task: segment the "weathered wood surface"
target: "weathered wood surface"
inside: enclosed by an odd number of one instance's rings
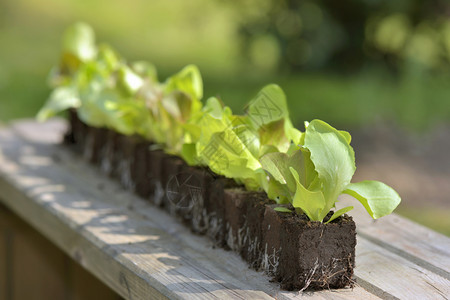
[[[113,300],[123,299],[88,272],[66,254],[0,203],[0,282],[0,300],[18,300],[22,299],[45,300],[49,299],[72,300],[88,300],[92,299]]]
[[[64,122],[57,120],[38,125],[32,121],[19,122],[7,129],[0,130],[0,200],[83,266],[126,299],[154,299],[161,298],[184,299],[293,299],[302,297],[316,299],[446,299],[450,293],[449,271],[450,239],[395,215],[373,222],[367,214],[357,207],[354,214],[358,226],[358,239],[355,275],[356,285],[353,289],[307,293],[295,293],[282,291],[263,274],[249,269],[244,261],[236,254],[219,249],[213,249],[207,237],[195,236],[165,213],[120,188],[118,184],[108,179],[62,146],[56,144],[60,142],[64,129]]]

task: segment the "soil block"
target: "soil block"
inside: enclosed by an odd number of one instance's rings
[[[170,155],[165,155],[162,162],[163,166],[161,176],[161,182],[165,192],[163,196],[163,202],[162,206],[171,214],[175,216],[180,214],[179,210],[183,208],[184,203],[186,202],[189,197],[185,197],[182,193],[181,188],[180,175],[183,169],[186,165],[184,161],[178,157]]]
[[[75,133],[76,123],[78,119],[76,110],[72,109],[71,108],[68,112],[68,121],[69,125],[63,139],[63,143],[67,145],[72,145],[76,144],[75,135]]]
[[[137,143],[134,150],[134,156],[135,158],[132,163],[131,170],[131,176],[132,180],[135,184],[135,193],[141,197],[147,199],[150,195],[150,186],[148,172],[148,163],[150,148],[152,144],[146,141],[142,141]]]
[[[276,275],[279,264],[280,257],[281,251],[281,244],[280,233],[282,230],[283,218],[273,208],[278,205],[267,205],[265,208],[263,217],[262,226],[263,241],[262,244],[262,256],[261,267],[267,274],[272,276]]]
[[[276,266],[275,271],[275,280],[280,282],[283,289],[290,290],[313,290],[335,288],[341,288],[352,285],[352,277],[355,264],[355,255],[356,237],[355,224],[351,217],[345,215],[327,224],[309,221],[305,215],[298,215],[276,212],[270,212],[266,210],[265,217],[273,219],[269,222],[271,234],[267,229],[264,239],[268,249],[275,249],[275,256],[273,260]],[[269,245],[270,240],[274,241]]]
[[[166,155],[162,150],[153,150],[147,152],[147,157],[146,161],[147,163],[146,172],[146,176],[148,191],[149,193],[147,198],[145,198],[155,205],[160,207],[163,203],[164,189],[162,184],[162,180],[163,160]]]
[[[207,234],[213,241],[215,246],[216,246],[228,249],[227,242],[227,234],[225,214],[225,190],[238,187],[234,180],[229,179],[221,176],[217,176],[219,177],[214,178],[210,186],[208,195],[207,199],[209,200],[205,203],[207,222],[208,220],[208,227]]]
[[[107,133],[107,129],[88,126],[86,131],[86,135],[83,152],[83,157],[91,163],[96,164],[100,163],[101,157],[101,150],[106,141]]]
[[[208,228],[208,221],[206,208],[206,204],[208,201],[209,191],[213,178],[206,168],[184,165],[177,176],[176,181],[179,185],[178,189],[181,195],[178,199],[176,214],[181,219],[189,226],[194,233],[205,234]],[[171,190],[176,190],[175,182],[173,180],[169,185]]]
[[[132,175],[135,171],[132,169],[139,168],[140,164],[145,163],[142,161],[138,161],[135,155],[137,145],[143,142],[143,139],[137,136],[130,136],[120,135],[117,141],[118,143],[117,148],[117,155],[115,156],[118,161],[117,167],[115,175],[119,180],[124,188],[128,190],[135,190],[135,182]]]
[[[227,244],[229,248],[240,253],[243,258],[249,262],[252,268],[258,269],[261,263],[262,255],[262,241],[263,237],[262,230],[262,222],[266,205],[271,203],[264,192],[257,192],[247,191],[242,188],[226,189],[224,199]]]
[[[70,127],[64,139],[64,141],[75,146],[75,151],[81,154],[84,148],[86,134],[89,127],[79,119],[77,114],[75,110],[69,110],[69,117]]]
[[[105,142],[102,146],[100,150],[100,157],[101,155],[100,164],[100,168],[103,173],[109,176],[113,176],[114,171],[117,167],[118,161],[116,157],[117,153],[117,149],[118,140],[120,135],[117,133],[107,128]]]
[[[266,206],[274,203],[274,201],[269,199],[265,193],[258,193],[247,198],[247,211],[245,215],[246,221],[246,230],[247,238],[244,242],[243,248],[241,250],[241,255],[250,265],[253,269],[260,270],[261,268],[264,251],[263,243],[264,237],[263,223]]]

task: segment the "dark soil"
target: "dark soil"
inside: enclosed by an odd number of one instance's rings
[[[145,199],[149,197],[150,193],[150,187],[148,183],[148,174],[147,170],[148,162],[148,155],[151,144],[152,143],[143,141],[138,143],[135,148],[134,153],[135,158],[132,163],[131,168],[131,178],[134,183],[135,189],[136,194]]]
[[[276,278],[281,284],[282,288],[288,290],[322,289],[335,288],[341,288],[350,285],[355,263],[356,230],[355,225],[351,217],[347,216],[342,217],[328,224],[309,221],[305,215],[298,216],[282,213],[278,213],[281,219],[280,242],[281,246],[279,266],[277,269]]]
[[[263,256],[262,261],[262,268],[265,269],[268,274],[274,276],[277,272],[279,265],[279,260],[281,252],[281,244],[280,233],[282,230],[282,226],[283,224],[281,214],[272,209],[278,205],[268,205],[265,207],[261,229],[263,237],[263,243],[262,241],[263,248],[262,252]]]
[[[100,167],[103,173],[109,176],[113,176],[117,167],[118,162],[117,155],[118,157],[117,141],[120,135],[108,129],[107,131],[105,144],[103,144],[100,151],[101,155],[100,163]]]
[[[98,164],[101,159],[101,151],[102,145],[104,145],[106,141],[107,134],[107,130],[103,128],[98,128],[88,127],[86,135],[86,143],[85,141],[83,156],[89,161],[94,164]]]
[[[276,203],[273,201],[268,199],[265,193],[260,193],[248,199],[247,203],[246,222],[247,238],[244,242],[243,248],[241,250],[241,255],[250,265],[253,269],[260,270],[265,249],[265,245],[263,243],[265,231],[263,229],[264,214],[267,206]]]
[[[208,227],[207,234],[213,241],[216,246],[224,248],[229,249],[227,245],[227,234],[225,214],[225,190],[238,187],[238,185],[232,180],[227,178],[221,177],[217,177],[211,184],[209,191],[207,203],[206,201],[205,205],[206,211],[208,218]]]
[[[155,150],[147,152],[147,162],[146,171],[147,175],[148,195],[145,199],[150,201],[152,203],[157,206],[161,206],[163,202],[163,198],[164,190],[161,182],[161,178],[163,166],[163,160],[165,153],[161,150]]]
[[[185,221],[195,233],[204,234],[207,232],[209,226],[206,208],[206,204],[212,183],[214,180],[213,176],[210,174],[206,168],[185,166],[182,171],[177,177],[177,181],[180,185],[178,191],[183,195],[178,204],[179,209],[178,211],[179,217]]]
[[[161,183],[163,187],[165,192],[163,196],[162,206],[172,215],[178,215],[178,207],[177,205],[180,201],[182,196],[180,192],[171,188],[170,184],[177,183],[175,184],[179,185],[176,176],[181,173],[183,169],[186,165],[184,161],[178,157],[170,155],[165,155],[162,162]]]
[[[118,142],[117,149],[119,154],[117,157],[118,161],[117,166],[117,170],[116,175],[119,180],[124,188],[130,190],[135,190],[135,182],[133,179],[132,170],[138,168],[139,165],[144,165],[145,161],[138,161],[135,155],[137,146],[141,143],[143,143],[143,141],[140,137],[120,135],[117,141]]]

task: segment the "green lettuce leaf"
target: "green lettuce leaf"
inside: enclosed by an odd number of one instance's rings
[[[311,159],[320,180],[320,183],[323,189],[323,195],[325,199],[325,207],[322,213],[321,219],[323,219],[336,202],[338,197],[346,188],[350,182],[355,171],[355,158],[353,148],[347,143],[347,138],[334,128],[322,121],[318,120],[312,120],[306,129],[305,136],[304,147],[309,150]]]
[[[279,207],[275,207],[274,210],[279,212],[292,213],[292,211],[291,210],[287,208],[282,206],[277,206]]]
[[[392,213],[394,209],[398,206],[401,201],[400,197],[395,190],[383,183],[378,181],[364,181],[356,183],[350,183],[343,192],[352,196],[361,202],[373,219],[376,219]]]
[[[201,99],[203,96],[203,84],[201,75],[199,69],[194,65],[189,65],[184,68],[178,73],[168,79],[165,85],[165,92],[169,93],[173,91],[180,91],[188,94],[191,98],[196,99]]]
[[[67,86],[63,86],[55,88],[52,92],[49,98],[45,104],[40,110],[37,115],[38,121],[44,121],[57,114],[70,108],[79,108],[81,105],[81,101],[79,97],[77,89],[72,85]]]
[[[290,170],[294,177],[296,181],[297,185],[296,187],[297,189],[294,195],[292,203],[295,208],[299,208],[308,216],[310,220],[315,221],[322,221],[323,219],[322,215],[325,208],[326,210],[326,201],[323,193],[319,190],[315,190],[311,191],[305,188],[300,182],[298,173],[291,166]]]
[[[144,80],[130,68],[124,64],[122,64],[118,69],[118,78],[117,87],[122,91],[124,95],[129,96],[135,95],[138,90],[143,86],[144,82]]]
[[[253,98],[248,106],[248,114],[255,129],[263,126],[284,118],[288,116],[288,112],[286,98],[285,94],[279,86],[274,84],[266,86],[259,92],[255,98]]]
[[[92,28],[87,24],[82,22],[78,22],[69,27],[65,32],[63,38],[63,52],[72,54],[83,62],[91,60],[96,56],[95,34]]]
[[[247,109],[247,116],[249,121],[249,125],[258,133],[261,145],[268,145],[276,147],[280,152],[286,152],[292,141],[297,144],[300,140],[301,132],[293,127],[289,115],[286,98],[285,94],[279,86],[274,84],[271,84],[264,87],[250,102]]]
[[[334,220],[344,214],[350,211],[354,208],[353,206],[349,206],[338,210],[333,213],[333,214],[327,222],[324,223],[328,223]]]

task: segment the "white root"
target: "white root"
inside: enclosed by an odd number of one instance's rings
[[[154,186],[155,187],[153,195],[150,195],[150,199],[158,206],[162,204],[163,198],[165,193],[161,183],[159,180],[153,179],[151,182]]]
[[[300,291],[301,292],[307,289],[311,284],[311,283],[315,283],[315,286],[326,287],[329,289],[329,285],[332,278],[348,270],[346,268],[342,269],[342,268],[337,271],[333,272],[339,266],[339,262],[343,261],[343,259],[339,259],[333,258],[331,263],[328,267],[323,264],[319,265],[317,258],[313,268],[309,272],[306,276],[305,285]],[[321,274],[317,276],[316,272],[318,269],[321,270]]]
[[[243,225],[237,230],[237,236],[234,235],[230,224],[226,222],[226,229],[228,233],[227,236],[227,244],[230,248],[231,249],[238,252],[242,249],[245,244],[245,242],[248,238],[248,234],[247,221],[245,221]]]
[[[265,246],[265,250],[263,256],[261,265],[261,269],[265,271],[268,275],[275,275],[277,271],[279,264],[280,259],[281,247],[277,249],[273,248],[273,253],[269,254],[268,251],[268,245],[266,242]]]
[[[131,170],[132,158],[127,158],[129,159],[121,159],[118,166],[118,172],[120,175],[120,181],[123,187],[127,190],[134,190],[135,186],[135,184],[132,179],[131,176]]]

